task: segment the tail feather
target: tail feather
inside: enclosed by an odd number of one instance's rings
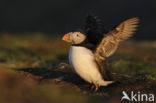
[[[99,83],[99,86],[108,86],[110,84],[114,83],[114,81],[103,81]]]

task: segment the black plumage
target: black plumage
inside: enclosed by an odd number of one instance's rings
[[[76,32],[81,32],[81,33],[86,35],[87,36],[85,40],[86,41],[81,42],[83,43],[78,44],[74,44],[72,45],[78,46],[82,46],[92,50],[93,51],[95,51],[96,47],[100,42],[102,39],[104,35],[104,34],[101,29],[102,29],[102,24],[100,19],[96,16],[91,13],[88,13],[88,14],[85,21],[85,25],[83,29],[77,29]]]
[[[96,16],[90,13],[87,15],[87,17],[85,23],[86,23],[85,26],[84,31],[87,36],[88,41],[93,44],[96,45],[98,44],[103,37],[103,34],[101,28],[102,30],[102,24],[100,19]]]

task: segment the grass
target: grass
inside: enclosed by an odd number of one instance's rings
[[[89,94],[85,95],[77,85],[70,84],[65,82],[64,84],[58,84],[53,81],[53,79],[47,79],[42,82],[38,82],[43,74],[46,76],[48,75],[45,69],[36,69],[39,68],[46,68],[55,67],[62,63],[68,63],[68,57],[69,45],[61,40],[61,36],[57,37],[57,38],[53,36],[40,33],[27,33],[17,34],[1,33],[0,36],[0,92],[1,90],[0,99],[0,103],[35,103],[33,102],[40,103],[50,103],[54,102],[65,103],[93,103],[95,102],[100,103],[104,101],[109,101],[110,103],[114,103],[119,99],[111,95],[107,92]],[[134,77],[141,78],[146,78],[144,79],[155,81],[156,77],[156,41],[128,41],[123,43],[122,42],[116,53],[108,59],[108,66],[111,71],[122,74]],[[41,70],[39,76],[29,74],[29,73],[15,71],[19,68],[34,68],[34,70]]]
[[[57,64],[53,62],[59,61],[56,59],[64,59],[65,61],[64,56],[67,54],[68,50],[63,48],[68,47],[60,40],[55,40],[51,35],[50,37],[42,34],[38,34],[37,36],[36,32],[34,35],[30,34],[20,35],[22,34],[14,35],[4,34],[0,36],[0,60],[2,61],[15,62],[17,65],[24,61],[24,62],[26,65],[24,66],[32,66],[33,63],[39,62],[38,66],[44,65],[48,65]],[[50,61],[51,63],[51,64],[49,63]]]

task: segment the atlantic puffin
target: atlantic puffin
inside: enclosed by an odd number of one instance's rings
[[[125,40],[132,36],[138,27],[139,19],[138,17],[133,17],[124,21],[114,28],[108,32],[106,33],[101,32],[101,23],[98,17],[93,15],[88,15],[86,19],[86,24],[84,29],[83,30],[79,30],[65,34],[62,38],[62,40],[66,41],[71,43],[71,45],[69,53],[69,63],[75,72],[83,79],[88,82],[92,84],[95,89],[94,91],[97,91],[100,86],[106,86],[112,83],[114,82],[111,80],[107,81],[105,77],[107,76],[107,69],[104,64],[105,60],[115,52],[120,42]]]

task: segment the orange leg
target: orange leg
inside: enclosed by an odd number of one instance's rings
[[[97,85],[94,91],[95,92],[97,92],[99,88]]]
[[[95,85],[93,83],[90,89],[90,92],[93,92],[95,88]]]
[[[93,84],[91,87],[90,92],[97,92],[99,88],[100,87]]]

